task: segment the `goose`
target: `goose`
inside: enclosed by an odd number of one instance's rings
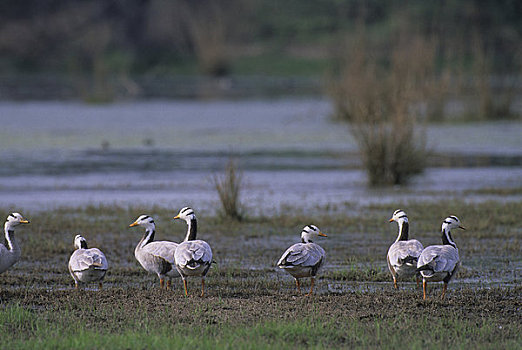
[[[311,277],[311,285],[309,293],[305,296],[309,296],[313,294],[314,283],[315,277],[325,261],[326,254],[323,248],[317,244],[313,243],[312,239],[319,236],[326,237],[328,236],[321,232],[317,226],[313,225],[308,225],[303,228],[301,235],[301,243],[297,243],[288,248],[281,257],[277,263],[278,267],[285,270],[294,277],[299,295],[301,294],[300,283],[299,279],[305,277]]]
[[[16,241],[14,237],[14,228],[21,224],[27,224],[30,222],[19,213],[10,213],[7,218],[4,226],[6,246],[0,243],[0,273],[2,273],[8,269],[20,260],[21,250]]]
[[[161,289],[165,288],[165,280],[168,276],[166,283],[166,289],[170,291],[171,285],[171,279],[180,276],[174,268],[174,254],[178,244],[170,241],[154,241],[155,231],[155,223],[153,218],[148,215],[141,215],[128,227],[140,226],[145,228],[145,232],[135,249],[135,256],[138,261],[145,270],[158,275]]]
[[[427,281],[437,282],[444,281],[441,299],[444,299],[449,282],[455,274],[460,264],[458,249],[451,236],[450,230],[455,228],[466,229],[460,225],[460,221],[456,216],[450,215],[442,222],[442,245],[437,245],[429,246],[424,249],[419,257],[417,265],[417,271],[420,272],[423,278],[423,299],[426,299]]]
[[[179,244],[175,252],[175,261],[176,267],[183,280],[185,293],[185,296],[188,296],[188,291],[186,278],[189,276],[201,276],[201,297],[205,296],[205,277],[212,263],[212,250],[208,243],[202,240],[196,240],[197,232],[197,220],[193,209],[184,206],[174,218],[174,220],[179,219],[185,220],[188,226],[187,234],[183,242]]]
[[[398,236],[394,243],[389,247],[387,255],[387,264],[393,279],[394,288],[398,290],[397,279],[400,277],[410,277],[416,274],[417,284],[419,286],[419,273],[416,271],[418,258],[423,250],[423,245],[418,240],[412,239],[408,239],[409,229],[409,224],[407,215],[402,209],[397,209],[389,220],[389,222],[397,222],[398,226]]]
[[[70,257],[68,267],[71,275],[75,282],[75,289],[79,289],[80,283],[99,282],[99,289],[102,289],[102,281],[106,274],[108,267],[108,263],[104,254],[97,248],[88,248],[86,239],[80,235],[76,235],[74,239],[74,244],[75,250]]]

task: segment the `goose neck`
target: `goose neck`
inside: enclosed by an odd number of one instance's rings
[[[409,225],[408,221],[404,220],[399,220],[398,223],[398,236],[396,240],[396,242],[399,241],[404,241],[408,240],[409,232]]]
[[[5,231],[5,238],[7,245],[8,249],[12,252],[20,254],[20,248],[18,245],[14,236],[14,231],[11,225],[7,225],[9,224],[7,222],[4,227]]]
[[[301,236],[301,242],[305,244],[309,243],[313,243],[313,241],[311,235],[306,232],[303,232]]]
[[[451,235],[449,227],[445,226],[443,226],[442,231],[442,241],[443,245],[450,245],[454,247],[455,249],[457,248],[456,244],[453,240]]]
[[[143,237],[138,245],[138,247],[142,248],[146,245],[154,240],[155,233],[155,229],[153,228],[147,228]]]
[[[186,221],[187,223],[188,229],[187,227],[187,232],[186,236],[184,240],[185,241],[195,240],[197,235],[197,219],[195,218],[191,218]]]

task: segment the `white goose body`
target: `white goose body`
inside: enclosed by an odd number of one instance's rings
[[[408,239],[409,231],[409,224],[407,216],[405,212],[399,209],[394,212],[392,217],[389,221],[391,222],[396,221],[398,225],[399,230],[397,239],[389,248],[387,255],[387,263],[394,282],[394,287],[398,289],[397,282],[397,278],[407,278],[416,275],[417,261],[423,249],[423,245],[418,240],[412,239]]]
[[[14,234],[14,229],[16,225],[23,224],[27,224],[30,222],[28,220],[24,219],[22,215],[18,213],[13,213],[8,216],[4,225],[5,239],[7,246],[0,243],[0,273],[4,272],[11,267],[20,260],[21,254],[21,250],[15,239]]]
[[[181,209],[178,215],[173,218],[186,220],[188,227],[187,234],[185,240],[179,244],[175,252],[175,261],[176,267],[184,282],[185,294],[188,297],[188,291],[186,277],[189,276],[201,276],[202,288],[201,296],[204,296],[205,277],[212,263],[212,251],[210,245],[206,242],[202,240],[196,240],[197,232],[197,220],[194,212],[189,206]]]
[[[101,290],[102,286],[102,281],[105,276],[108,269],[108,263],[104,254],[97,248],[88,248],[85,238],[80,235],[75,235],[74,244],[76,249],[72,254],[69,260],[69,271],[75,282],[75,288],[78,289],[79,285],[82,283],[98,282]]]
[[[458,249],[451,236],[450,229],[457,228],[466,229],[460,225],[460,220],[455,216],[449,216],[443,221],[442,228],[442,245],[435,245],[426,247],[422,252],[418,260],[417,269],[421,274],[423,278],[423,298],[426,299],[427,282],[444,282],[441,298],[443,299],[446,293],[448,283],[455,275],[460,265],[460,259]]]
[[[448,281],[452,278],[459,266],[460,260],[458,252],[459,250],[450,245],[434,245],[426,248],[423,252],[418,261],[418,266],[420,267],[425,266],[430,268],[420,271],[422,276],[426,281],[437,282],[443,281],[445,279],[449,278]]]
[[[315,277],[325,262],[326,254],[322,247],[312,241],[313,237],[323,236],[326,237],[316,226],[312,225],[304,226],[301,236],[303,242],[294,244],[285,251],[277,263],[278,267],[286,271],[295,278],[297,288],[300,294],[300,278],[311,277],[311,287],[310,292],[306,295],[311,295],[313,292],[314,281]]]
[[[171,278],[179,277],[179,273],[176,271],[174,259],[175,251],[178,245],[177,243],[168,241],[154,241],[155,231],[155,224],[153,218],[147,215],[141,215],[135,222],[129,225],[130,227],[141,226],[146,230],[142,238],[135,249],[135,257],[140,264],[145,270],[158,276],[160,280],[160,286],[162,289],[165,285],[165,279],[167,279],[166,288],[170,290],[171,284]]]

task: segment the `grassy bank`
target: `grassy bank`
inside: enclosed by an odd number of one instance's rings
[[[18,229],[16,234],[22,248],[22,260],[0,276],[0,329],[3,347],[12,349],[41,348],[66,349],[123,348],[298,348],[355,348],[380,347],[408,349],[419,348],[520,348],[521,336],[520,237],[519,215],[522,203],[504,203],[492,202],[477,204],[453,201],[448,203],[402,203],[396,206],[376,205],[364,207],[318,208],[310,212],[286,208],[281,216],[247,217],[239,223],[199,213],[200,238],[212,244],[216,261],[207,278],[208,298],[184,297],[179,279],[174,282],[172,291],[159,290],[157,278],[144,272],[134,259],[133,251],[142,234],[141,230],[127,227],[139,214],[146,213],[155,216],[158,231],[156,239],[182,240],[186,229],[185,225],[171,220],[179,208],[135,208],[103,207],[67,208],[46,212],[21,212],[31,220],[31,225]],[[423,301],[421,292],[412,281],[402,282],[399,291],[394,291],[385,266],[386,249],[395,238],[397,227],[386,221],[398,206],[409,213],[412,235],[427,245],[440,243],[440,221],[449,214],[457,214],[468,230],[453,234],[461,255],[463,266],[450,286],[447,299],[439,301],[441,285],[430,283],[429,300]],[[327,252],[327,263],[318,283],[317,293],[312,299],[297,295],[292,279],[275,268],[275,262],[287,246],[298,241],[301,228],[310,222],[317,225],[330,236],[320,242]],[[100,247],[108,257],[110,268],[102,290],[74,291],[72,279],[67,273],[67,261],[72,250],[72,238],[81,232],[92,246]],[[189,291],[194,292],[199,288],[199,280],[189,280]]]

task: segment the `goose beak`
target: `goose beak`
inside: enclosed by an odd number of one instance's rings
[[[389,220],[390,223],[394,221],[393,217],[392,219],[391,217]]]
[[[179,213],[178,215],[177,215],[173,218],[174,220],[179,219],[180,219]]]
[[[328,237],[327,235],[321,232],[318,233],[319,236]]]
[[[138,223],[137,222],[133,222],[133,223],[129,225],[129,227],[133,227],[138,225]]]
[[[28,224],[31,222],[29,220],[23,219],[19,221],[21,222],[20,223],[24,224]]]
[[[460,229],[465,230],[466,230],[466,228],[462,226],[458,226]]]

